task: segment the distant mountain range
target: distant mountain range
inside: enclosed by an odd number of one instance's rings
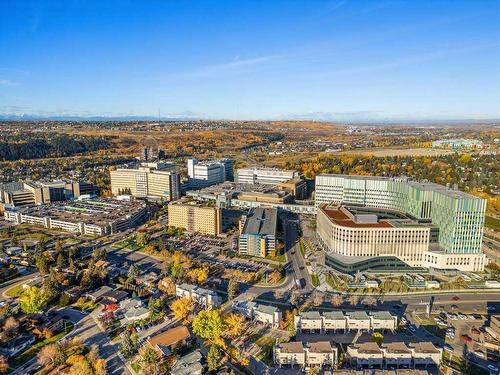
[[[267,121],[306,121],[333,122],[349,124],[491,124],[500,124],[500,119],[481,119],[425,118],[383,117],[370,112],[311,112],[313,113],[282,115],[267,119]],[[0,120],[15,121],[125,121],[158,121],[158,116],[136,115],[91,115],[69,114],[5,114],[0,113]],[[161,121],[184,121],[207,120],[233,120],[231,119],[215,118],[187,111],[177,114],[170,114],[160,117]]]
[[[26,114],[0,114],[0,120],[19,121],[35,121],[39,120],[56,121],[153,121],[158,120],[158,117],[150,116],[128,116],[114,115],[116,116],[92,115],[87,116],[79,115],[48,115]],[[170,116],[161,117],[161,121],[181,121],[198,120],[202,117],[191,115],[175,115],[170,117]]]

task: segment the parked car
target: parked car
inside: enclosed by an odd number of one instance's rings
[[[449,352],[453,352],[454,350],[452,346],[448,344],[445,344],[443,347],[444,350]]]
[[[483,352],[479,351],[475,351],[474,353],[477,357],[485,359],[483,358],[485,358],[485,354]]]

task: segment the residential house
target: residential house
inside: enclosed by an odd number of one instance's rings
[[[387,311],[375,311],[370,314],[371,324],[371,330],[380,330],[385,331],[389,330],[393,332],[397,329],[398,321],[397,316],[393,315]]]
[[[431,342],[418,342],[416,343],[411,343],[410,348],[412,352],[413,361],[415,366],[422,365],[426,367],[431,366],[439,366],[441,362],[442,354],[442,349],[437,347]]]
[[[347,330],[347,320],[343,312],[339,311],[331,311],[327,312],[324,312],[322,317],[323,319],[323,331],[326,333],[330,332],[343,331]]]
[[[321,342],[309,343],[305,345],[304,349],[306,356],[306,365],[310,367],[329,368],[334,368],[337,362],[337,348],[332,346],[330,342],[326,341]]]
[[[276,345],[274,348],[274,363],[281,367],[285,365],[293,367],[297,365],[302,367],[305,366],[306,355],[303,346],[302,342],[295,342],[281,343]]]
[[[370,367],[379,366],[377,367],[382,367],[384,358],[383,352],[376,343],[372,342],[362,343],[352,344],[348,346],[347,351],[347,357],[351,364],[357,367],[361,367],[365,366]]]
[[[89,292],[85,294],[85,296],[95,302],[97,302],[101,300],[104,295],[108,292],[112,290],[112,288],[106,285],[105,285],[96,290],[92,291],[94,292]]]
[[[442,354],[442,349],[436,347],[430,342],[424,342],[412,343],[408,346],[402,342],[387,343],[380,347],[374,342],[352,344],[347,347],[347,357],[350,363],[354,365],[358,368],[368,367],[370,368],[377,367],[381,369],[388,366],[402,367],[429,366],[439,366]]]
[[[397,317],[386,311],[375,312],[370,315],[363,311],[348,312],[344,313],[340,311],[335,311],[325,312],[321,314],[317,311],[309,311],[298,314],[294,318],[295,329],[299,333],[306,331],[312,333],[320,332],[321,333],[350,330],[364,331],[383,330],[388,330],[395,331],[397,327]]]
[[[382,349],[384,353],[385,362],[386,366],[405,367],[410,367],[412,362],[412,351],[408,348],[404,342],[395,342],[393,343],[388,343],[383,345]]]
[[[130,298],[120,302],[120,307],[119,314],[124,316],[121,322],[125,324],[148,318],[150,313],[148,309],[144,306],[141,300],[137,298]]]
[[[166,356],[170,356],[174,348],[184,345],[188,344],[191,338],[191,335],[187,327],[183,325],[180,325],[152,337],[147,340],[147,344],[151,347],[157,350],[161,355]]]
[[[203,356],[199,349],[181,357],[173,364],[172,368],[171,373],[177,375],[201,375],[205,373],[205,365],[203,360]]]
[[[298,331],[302,332],[304,331],[312,333],[319,332],[323,332],[323,322],[322,317],[318,311],[307,311],[309,312],[304,312],[294,317],[294,321]]]
[[[57,331],[61,330],[64,324],[64,320],[59,316],[53,316],[55,317],[45,319],[41,321],[36,323],[32,331],[37,337],[48,337],[54,335]]]
[[[176,295],[181,298],[185,297],[189,297],[201,306],[205,308],[209,308],[216,307],[221,305],[222,301],[221,297],[216,293],[212,291],[192,284],[183,283],[181,284],[176,284]]]
[[[350,330],[365,331],[371,331],[371,319],[365,311],[354,311],[352,312],[346,312],[347,326],[347,330],[352,331]]]
[[[76,286],[64,291],[64,293],[69,296],[72,301],[76,301],[81,295],[82,294],[81,290],[79,286]]]
[[[273,306],[258,304],[254,302],[250,301],[235,301],[232,305],[232,310],[236,313],[240,314],[251,320],[259,322],[269,326],[273,328],[278,328],[279,324],[282,319],[282,315],[281,311],[277,308]]]
[[[8,358],[13,357],[17,355],[29,347],[34,343],[36,339],[34,334],[30,333],[26,333],[15,338],[11,340],[5,345],[0,349],[0,352]]]
[[[116,304],[117,304],[123,300],[129,295],[126,291],[122,290],[113,289],[105,293],[101,296],[101,304],[105,305]]]

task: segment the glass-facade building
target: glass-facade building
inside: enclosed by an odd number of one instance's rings
[[[417,223],[430,224],[438,230],[432,235],[438,243],[429,244],[429,252],[422,258],[431,263],[439,264],[439,268],[470,268],[476,270],[483,268],[485,260],[481,250],[482,238],[486,207],[486,200],[471,195],[463,192],[449,189],[444,186],[432,183],[421,183],[413,181],[406,177],[389,178],[385,177],[321,174],[316,177],[315,198],[315,206],[334,203],[345,205],[354,205],[398,211],[407,215]],[[467,255],[477,255],[477,257],[467,257]],[[323,234],[324,240],[328,238]]]

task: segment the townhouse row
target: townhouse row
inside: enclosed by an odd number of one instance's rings
[[[273,352],[274,363],[280,367],[285,366],[296,367],[294,366],[307,367],[330,368],[334,369],[338,361],[338,349],[328,341],[317,342],[313,343],[305,343],[298,341],[293,342],[283,343],[275,345]]]
[[[347,349],[347,359],[349,363],[357,368],[369,367],[370,368],[377,367],[381,368],[394,367],[404,367],[408,368],[412,367],[423,366],[427,367],[432,366],[439,366],[442,358],[442,349],[437,347],[432,342],[422,342],[410,343],[408,347],[404,342],[396,342],[383,344],[380,346],[373,342],[350,344]]]
[[[310,311],[301,313],[295,316],[294,321],[296,330],[299,334],[304,331],[312,333],[325,333],[339,331],[372,331],[377,330],[394,332],[397,328],[398,322],[397,316],[392,315],[387,311],[381,311],[371,312],[370,315],[363,311],[344,312],[340,311],[331,311],[321,313],[317,311]]]
[[[379,345],[373,342],[365,343],[352,344],[347,347],[346,358],[349,364],[357,369],[367,368],[371,369],[376,368],[382,369],[393,368],[439,367],[442,356],[442,349],[429,342],[410,343],[408,347],[404,342],[396,342]],[[336,369],[338,362],[338,349],[328,341],[324,341],[312,343],[294,342],[276,344],[273,349],[273,359],[276,366],[311,368]]]

